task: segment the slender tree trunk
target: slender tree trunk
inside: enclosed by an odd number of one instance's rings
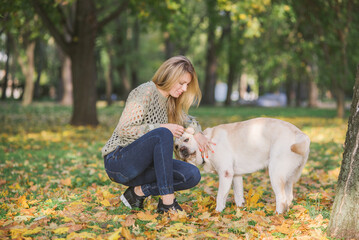
[[[228,84],[227,90],[227,94],[225,102],[226,107],[231,105],[231,98],[234,80],[236,73],[236,67],[238,59],[235,59],[235,55],[234,51],[235,47],[238,44],[234,44],[232,37],[233,33],[232,28],[232,21],[230,18],[230,16],[228,12],[227,14],[228,28],[227,32],[228,40],[228,45],[229,45],[227,53],[228,57],[229,73],[228,71],[227,82],[227,86]],[[236,51],[241,51],[238,49],[236,49]]]
[[[73,84],[73,97],[74,103],[71,124],[76,126],[81,125],[91,125],[95,126],[98,124],[96,104],[97,99],[96,92],[96,66],[94,53],[97,30],[96,32],[97,21],[95,11],[95,6],[94,2],[90,1],[79,0],[77,3],[77,19],[79,27],[78,28],[78,38],[72,47],[72,51],[70,52]]]
[[[173,57],[174,53],[174,47],[175,49],[173,42],[171,40],[169,32],[165,32],[164,34],[165,50],[165,58],[168,59],[172,57]]]
[[[345,146],[340,174],[338,180],[338,184],[332,212],[328,228],[328,235],[335,238],[342,239],[359,239],[359,170],[359,67],[358,65],[355,84],[354,88],[354,92],[348,124],[348,130],[346,135]]]
[[[295,104],[295,85],[294,87],[295,80],[292,78],[287,78],[285,83],[286,91],[286,95],[288,100],[287,105],[293,107]],[[289,76],[293,76],[294,69],[292,68],[294,67],[289,67],[287,68],[288,74]]]
[[[210,0],[207,3],[209,22],[207,40],[206,66],[205,71],[205,80],[204,93],[202,101],[202,104],[209,105],[215,105],[215,88],[217,77],[217,62],[215,38],[215,28],[216,24],[214,16],[216,14],[215,9],[216,5],[216,1]]]
[[[117,21],[118,25],[117,33],[115,37],[116,37],[116,42],[119,47],[118,50],[118,55],[120,56],[119,63],[117,66],[117,70],[119,74],[121,84],[121,88],[120,95],[122,99],[126,99],[128,95],[131,90],[131,84],[128,76],[127,65],[127,59],[126,59],[128,52],[127,46],[129,45],[127,39],[127,17],[126,15],[122,15]]]
[[[133,42],[132,52],[133,56],[137,56],[138,54],[139,47],[140,33],[140,25],[138,19],[136,19],[133,28],[133,35],[132,44]],[[138,85],[138,72],[137,74],[138,69],[138,65],[137,61],[132,60],[131,63],[131,78],[132,86],[135,87]]]
[[[44,49],[45,47],[43,43],[40,39],[37,39],[35,47],[35,67],[37,75],[34,88],[34,99],[39,99],[40,97],[40,81],[42,73],[42,69],[43,71],[46,56],[45,55],[45,51]]]
[[[6,55],[7,57],[5,65],[5,75],[3,81],[2,92],[1,99],[4,100],[6,99],[6,91],[8,86],[9,70],[10,55],[11,39],[10,39],[11,37],[9,32],[7,32],[6,37]]]
[[[344,118],[345,112],[345,93],[343,89],[339,88],[338,87],[335,91],[336,100],[337,106],[337,117],[340,118]]]
[[[319,94],[317,84],[311,79],[309,83],[309,94],[308,107],[313,108],[317,107],[318,105],[318,96]]]
[[[308,107],[313,108],[317,107],[318,105],[318,88],[316,83],[315,82],[315,73],[312,65],[308,64],[307,64],[306,68],[306,72],[309,80],[308,87],[309,85],[309,92],[308,103]]]
[[[104,72],[105,81],[105,85],[106,89],[105,90],[106,94],[106,98],[107,106],[111,106],[113,101],[112,102],[113,86],[113,75],[112,73],[113,69],[112,64],[113,66],[112,60],[113,56],[112,51],[114,51],[110,48],[107,52],[108,52],[108,59],[109,59],[108,63]],[[111,37],[109,36],[107,36],[107,42],[110,43],[111,41]]]
[[[19,55],[19,62],[23,72],[25,76],[25,84],[23,98],[22,103],[25,107],[26,106],[32,103],[34,90],[34,56],[35,42],[30,42],[26,47],[26,57],[27,61],[26,63],[22,61],[21,57]]]
[[[64,54],[63,59],[61,70],[61,74],[62,90],[62,94],[60,102],[61,105],[67,106],[71,106],[73,103],[73,87],[71,69],[72,69],[71,65],[71,61],[70,57],[69,57]]]

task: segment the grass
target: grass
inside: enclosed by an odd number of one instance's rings
[[[262,192],[259,202],[241,209],[236,208],[231,192],[225,210],[219,214],[214,212],[215,204],[215,196],[218,186],[218,179],[216,175],[203,173],[201,183],[194,188],[178,194],[178,200],[184,204],[189,215],[185,216],[176,216],[169,219],[158,216],[154,219],[147,218],[136,211],[132,211],[120,204],[118,197],[125,187],[109,181],[104,170],[100,150],[110,136],[117,123],[123,108],[120,104],[98,108],[98,116],[101,124],[97,127],[73,127],[68,124],[71,116],[71,108],[49,103],[37,103],[27,108],[13,102],[0,104],[0,188],[0,238],[19,238],[23,237],[42,238],[106,238],[118,236],[143,239],[152,238],[162,239],[186,237],[204,239],[231,238],[256,238],[271,237],[288,239],[309,236],[326,238],[325,231],[329,219],[337,179],[339,172],[348,120],[336,118],[336,110],[330,109],[235,107],[203,107],[191,109],[190,114],[197,117],[203,128],[225,123],[244,120],[256,117],[273,117],[292,122],[311,137],[311,151],[309,160],[298,183],[294,187],[294,207],[286,214],[280,217],[274,213],[275,203],[267,172],[263,170],[244,177],[244,186],[246,195],[251,189],[255,193]],[[152,197],[146,203],[146,208],[153,217],[155,213],[157,197]]]

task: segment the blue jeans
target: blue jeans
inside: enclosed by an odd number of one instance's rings
[[[147,133],[135,141],[124,148],[120,147],[105,156],[104,160],[106,172],[112,181],[128,186],[141,186],[143,192],[145,196],[154,195],[152,196],[171,194],[177,191],[191,188],[198,184],[201,178],[199,170],[196,166],[182,161],[177,160],[172,158],[173,154],[173,134],[166,128],[157,128]]]

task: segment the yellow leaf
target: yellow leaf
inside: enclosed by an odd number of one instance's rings
[[[257,187],[255,194],[252,188],[250,189],[246,197],[247,208],[248,207],[254,207],[252,208],[261,207],[265,205],[262,203],[258,203],[258,201],[261,197],[263,193],[263,188],[259,187]]]
[[[107,207],[111,206],[110,202],[106,199],[100,202],[103,206]]]
[[[26,197],[25,195],[21,195],[23,196],[19,197],[18,202],[18,206],[25,208],[29,208],[29,205],[27,203]]]
[[[21,237],[23,233],[27,231],[27,229],[11,229],[10,231],[11,237],[12,239],[19,238]]]
[[[25,236],[26,235],[38,234],[37,233],[41,232],[42,228],[40,227],[35,227],[37,228],[30,230],[28,230],[22,234]]]
[[[95,239],[96,237],[96,235],[94,233],[84,232],[79,233],[73,232],[69,234],[66,238],[67,240],[76,239]]]
[[[63,234],[68,232],[69,228],[70,227],[61,227],[59,228],[58,228],[52,231],[56,234]]]
[[[121,238],[122,237],[121,234],[122,228],[119,228],[118,230],[111,234],[109,238],[107,239],[110,240],[116,240]]]
[[[103,191],[103,195],[104,199],[110,199],[115,197],[115,195],[110,193],[109,191]]]
[[[126,238],[124,239],[132,239],[132,236],[128,228],[124,227],[123,227],[121,231],[122,236]]]

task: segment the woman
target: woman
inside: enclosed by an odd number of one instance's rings
[[[126,104],[118,124],[111,137],[103,148],[102,153],[105,163],[106,172],[111,180],[129,186],[121,197],[122,202],[129,208],[143,208],[143,202],[147,196],[161,195],[157,209],[159,213],[167,212],[171,209],[176,211],[182,209],[175,199],[174,192],[194,187],[200,180],[200,173],[197,167],[185,162],[173,159],[173,137],[180,137],[184,131],[184,126],[191,126],[195,128],[195,137],[201,149],[205,152],[212,150],[207,139],[201,132],[200,124],[186,114],[193,103],[199,103],[201,96],[197,76],[194,68],[190,61],[184,56],[177,56],[169,59],[161,65],[150,82],[145,83],[132,90],[127,99]]]

